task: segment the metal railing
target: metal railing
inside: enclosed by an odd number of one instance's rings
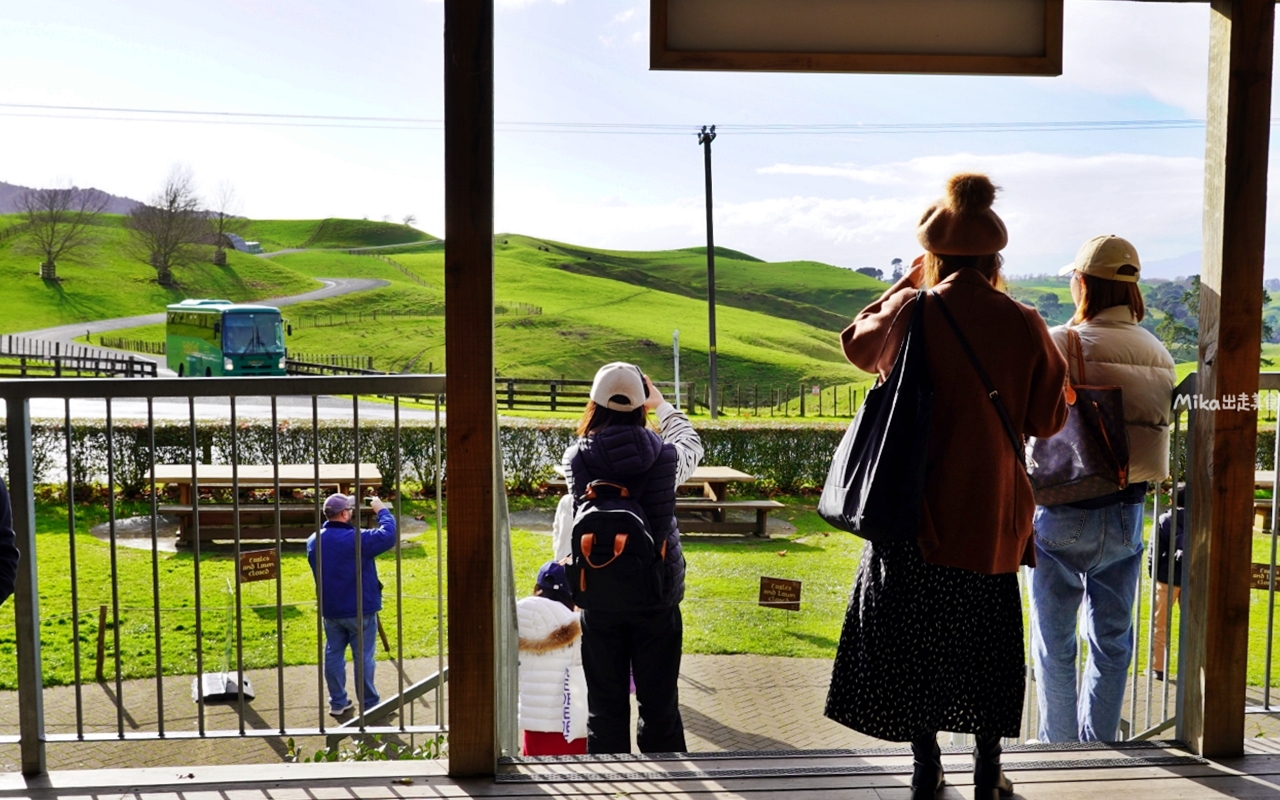
[[[353,377],[163,378],[139,382],[81,379],[1,381],[14,528],[23,557],[13,603],[17,720],[0,722],[0,742],[19,743],[24,774],[44,772],[46,745],[88,741],[233,737],[338,736],[356,733],[440,734],[446,731],[444,679],[447,675],[441,493],[443,375],[357,376]],[[322,461],[348,466],[361,487],[360,469],[377,462],[401,527],[419,511],[426,528],[413,544],[405,545],[403,527],[392,552],[378,559],[387,587],[381,619],[395,629],[388,648],[395,671],[394,691],[382,670],[382,702],[346,724],[328,723],[323,672],[322,592],[299,545],[286,543],[284,515],[302,516],[314,525],[330,487],[322,484]],[[166,554],[160,498],[169,490],[156,480],[157,462],[165,459],[189,466],[190,550]],[[33,417],[56,415],[64,427],[56,476],[41,497],[62,491],[61,506],[47,499],[36,505],[32,439]],[[203,542],[200,519],[218,493],[232,507],[226,545]],[[97,631],[108,662],[101,685],[89,678],[87,648],[99,606],[106,606],[107,631]],[[274,593],[246,580],[241,558],[255,538],[257,555],[275,562]],[[232,707],[213,705],[204,681],[219,649],[225,654],[220,671],[235,684]],[[424,490],[434,489],[434,536],[429,497],[408,508],[403,489],[409,457]],[[198,463],[226,463],[231,478],[225,486],[201,486]],[[269,696],[252,702],[245,681],[250,670],[260,680],[274,672],[275,708]],[[141,499],[127,499],[117,490],[130,470],[143,474]],[[312,468],[308,485],[282,484],[281,467],[289,458],[298,462],[292,474]],[[306,679],[315,681],[314,702],[288,704]],[[175,705],[175,687],[191,686],[195,711]],[[294,642],[314,635],[315,651],[303,657]],[[127,547],[129,524],[138,525],[140,550]],[[400,403],[407,396],[435,398],[427,408]],[[85,532],[88,521],[100,522],[101,544]],[[56,723],[44,714],[47,701],[61,704]],[[322,570],[324,538],[316,546],[317,567]],[[228,588],[219,602],[220,578]]]

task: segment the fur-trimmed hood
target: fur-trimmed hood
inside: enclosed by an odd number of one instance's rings
[[[578,613],[571,610],[561,603],[543,596],[532,596],[521,599],[517,605],[517,619],[519,634],[519,652],[538,655],[572,646],[582,636]]]
[[[567,624],[554,629],[548,636],[537,638],[519,637],[518,647],[521,652],[540,654],[571,646],[581,636],[581,625],[576,619]]]

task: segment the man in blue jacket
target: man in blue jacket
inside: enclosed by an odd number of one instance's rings
[[[345,655],[349,646],[352,652],[358,698],[362,687],[361,710],[377,706],[380,698],[374,684],[375,648],[378,637],[377,614],[382,607],[381,586],[374,561],[376,556],[391,549],[396,544],[397,526],[393,515],[377,497],[371,499],[371,506],[378,516],[378,527],[358,531],[361,568],[356,568],[357,529],[352,523],[356,510],[356,498],[334,493],[324,504],[325,521],[320,531],[307,540],[307,556],[318,585],[326,641],[324,672],[329,693],[330,715],[338,718],[355,708],[346,691]],[[363,645],[363,654],[357,655],[358,645]]]

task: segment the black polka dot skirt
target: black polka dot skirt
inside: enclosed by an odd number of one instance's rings
[[[864,734],[890,741],[906,741],[939,731],[1017,737],[1020,731],[1025,683],[1022,606],[1016,574],[987,575],[925,562],[915,542],[866,544],[849,603],[835,659],[825,710],[826,717]]]

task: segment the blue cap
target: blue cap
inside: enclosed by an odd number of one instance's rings
[[[326,518],[330,518],[335,517],[344,511],[355,507],[355,502],[354,498],[340,493],[336,493],[328,497],[324,503],[323,512]]]
[[[567,604],[571,603],[572,596],[567,582],[567,578],[564,566],[557,561],[553,560],[545,563],[539,570],[537,577],[536,585],[542,589],[544,596]]]

